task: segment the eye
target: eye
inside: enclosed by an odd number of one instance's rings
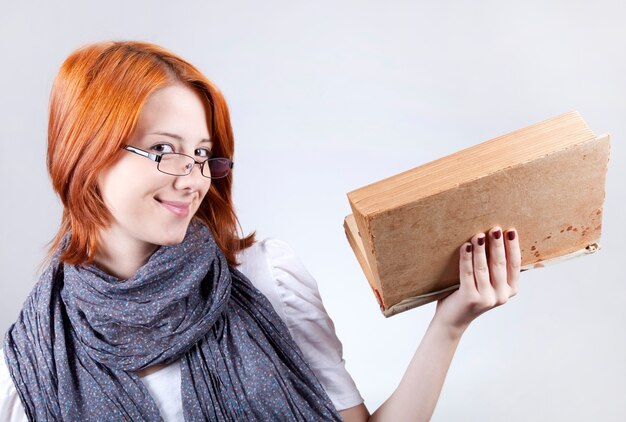
[[[169,153],[174,152],[174,151],[173,147],[169,144],[157,144],[153,146],[152,145],[151,149],[159,153]]]
[[[212,154],[213,153],[209,150],[204,148],[199,148],[195,150],[195,155],[199,157],[206,158],[210,158]]]

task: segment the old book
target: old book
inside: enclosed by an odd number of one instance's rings
[[[595,136],[578,112],[570,112],[496,138],[347,193],[352,211],[344,220],[344,228],[348,239],[385,316],[389,316],[443,297],[459,287],[458,249],[476,233],[485,232],[495,225],[505,229],[515,227],[519,234],[523,269],[535,268],[597,251],[601,234],[605,179],[609,156],[609,135]]]

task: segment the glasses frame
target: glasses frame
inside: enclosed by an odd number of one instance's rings
[[[203,161],[198,161],[193,157],[186,154],[169,152],[167,153],[155,154],[130,145],[125,145],[123,148],[127,151],[132,152],[141,156],[149,159],[157,163],[157,170],[165,174],[176,176],[185,176],[191,174],[195,165],[200,165],[200,172],[203,177],[213,179],[220,179],[229,175],[234,165],[233,161],[229,159],[221,157],[217,157],[209,158]],[[173,155],[171,154],[181,155],[189,158],[194,161],[194,166],[185,174],[176,174],[165,172],[159,168],[163,156],[168,154]],[[204,175],[203,171],[204,165],[210,161],[215,161],[217,160],[223,161],[227,160],[229,166],[229,170],[225,175],[216,177]]]

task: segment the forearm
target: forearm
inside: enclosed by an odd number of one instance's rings
[[[412,421],[428,421],[432,416],[451,362],[462,335],[469,324],[477,317],[488,310],[506,303],[508,299],[517,293],[521,261],[521,251],[516,229],[507,229],[505,237],[500,227],[494,227],[489,232],[489,260],[486,255],[486,237],[484,233],[475,234],[471,240],[459,248],[459,268],[460,282],[459,289],[444,298],[438,300],[435,315],[421,343],[411,361],[399,385],[392,395],[369,417],[373,420]],[[362,405],[343,412],[350,420],[367,420],[367,409]]]
[[[421,343],[414,355],[399,385],[392,395],[371,415],[370,420],[395,421],[428,421],[431,417],[439,397],[445,378],[455,352],[464,330],[453,331],[445,325],[435,316],[431,322]]]

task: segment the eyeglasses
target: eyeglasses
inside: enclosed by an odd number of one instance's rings
[[[142,156],[157,162],[157,169],[163,173],[175,176],[182,176],[189,175],[196,164],[200,165],[201,174],[205,177],[213,179],[218,179],[227,176],[234,164],[230,159],[224,158],[209,158],[202,162],[197,161],[191,156],[180,153],[169,153],[154,154],[132,146],[126,145],[124,149]]]

